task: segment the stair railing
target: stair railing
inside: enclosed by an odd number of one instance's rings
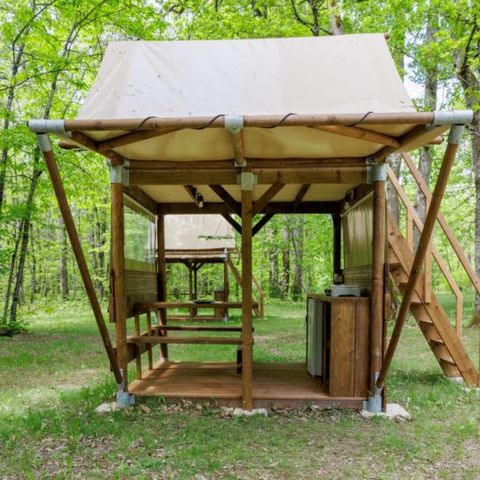
[[[389,180],[401,201],[406,211],[406,238],[409,246],[413,252],[414,243],[413,238],[414,226],[420,233],[423,229],[423,223],[393,171],[389,166],[386,172]],[[447,265],[436,248],[430,244],[430,252],[428,252],[426,258],[428,257],[431,271],[431,259],[433,258],[447,282],[455,297],[456,305],[455,328],[459,336],[462,332],[463,306],[463,295],[451,273]],[[431,300],[431,280],[424,285],[423,294],[424,296],[423,301],[428,304]],[[424,268],[427,269],[427,264]]]
[[[443,214],[439,212],[437,219],[445,235],[453,249],[463,268],[475,290],[480,296],[480,280],[476,274],[454,234],[447,222]],[[424,180],[420,172],[417,168],[413,160],[409,154],[405,153],[402,155],[405,162],[417,185],[424,196],[427,202],[429,202],[431,198],[431,193],[428,186]]]

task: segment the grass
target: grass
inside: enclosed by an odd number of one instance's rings
[[[274,412],[266,418],[228,418],[214,405],[164,406],[161,401],[149,401],[144,407],[101,415],[95,414],[95,409],[101,402],[112,399],[114,386],[92,317],[86,306],[66,305],[53,312],[40,312],[30,317],[29,333],[12,338],[0,338],[0,478],[149,478],[207,479],[374,478],[480,478],[480,397],[474,392],[466,393],[462,388],[443,379],[435,360],[415,324],[407,325],[388,385],[389,399],[405,406],[414,418],[411,422],[398,423],[377,419],[366,421],[354,412],[334,410],[322,411],[308,410]],[[255,322],[255,359],[259,361],[298,361],[304,359],[304,304],[274,304],[267,307],[267,319]],[[170,346],[170,357],[185,360],[221,360],[234,358],[232,346]],[[476,351],[475,335],[468,329],[465,336],[470,350]]]

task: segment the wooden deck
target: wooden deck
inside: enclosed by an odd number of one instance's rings
[[[241,406],[241,375],[236,373],[236,363],[176,362],[165,361],[157,365],[153,370],[145,372],[142,379],[133,381],[129,387],[129,391],[139,397],[164,397],[166,401],[172,402],[181,400],[200,401],[214,400],[220,405]],[[350,397],[330,397],[318,378],[314,379],[307,373],[303,364],[255,363],[253,371],[253,398],[255,407],[273,407],[280,408],[299,407],[312,404],[323,407],[361,408],[364,398]]]

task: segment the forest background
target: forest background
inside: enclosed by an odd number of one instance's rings
[[[466,135],[452,173],[442,210],[479,275],[480,267],[480,2],[465,0],[389,0],[218,0],[214,1],[96,0],[0,0],[0,252],[0,323],[15,331],[31,309],[54,308],[59,302],[83,301],[84,293],[55,200],[33,135],[28,132],[25,121],[31,118],[74,118],[93,81],[109,40],[171,40],[317,36],[373,32],[385,33],[397,66],[418,109],[427,111],[455,108],[474,109],[474,120]],[[260,281],[268,298],[302,300],[307,291],[321,290],[331,282],[332,226],[329,216],[298,215],[289,217],[278,215],[260,232],[254,243],[254,274]],[[108,290],[110,219],[108,170],[102,159],[88,153],[69,152],[58,149],[57,155],[66,188],[98,293],[105,303]],[[444,146],[429,146],[416,154],[415,161],[428,184],[434,184]],[[473,291],[460,265],[455,261],[446,238],[436,235],[435,242],[465,294],[473,300]],[[423,217],[423,201],[399,157],[391,157],[389,161]],[[223,277],[220,268],[213,266],[202,269],[199,279],[200,295],[210,295]],[[177,266],[169,270],[177,296],[187,291],[187,269]],[[434,270],[434,283],[439,290],[448,290],[443,277]],[[389,206],[396,208],[392,197]],[[480,304],[477,300],[477,319]]]

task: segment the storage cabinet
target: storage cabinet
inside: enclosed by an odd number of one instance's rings
[[[370,297],[332,297],[323,295],[309,294],[307,301],[307,320],[312,317],[312,313],[316,312],[321,323],[322,338],[318,341],[318,326],[316,326],[314,338],[308,330],[308,325],[311,320],[307,322],[307,363],[313,357],[318,358],[321,352],[322,381],[326,385],[331,396],[342,397],[363,397],[367,396],[369,363],[369,341]],[[316,342],[315,347],[312,342]]]

